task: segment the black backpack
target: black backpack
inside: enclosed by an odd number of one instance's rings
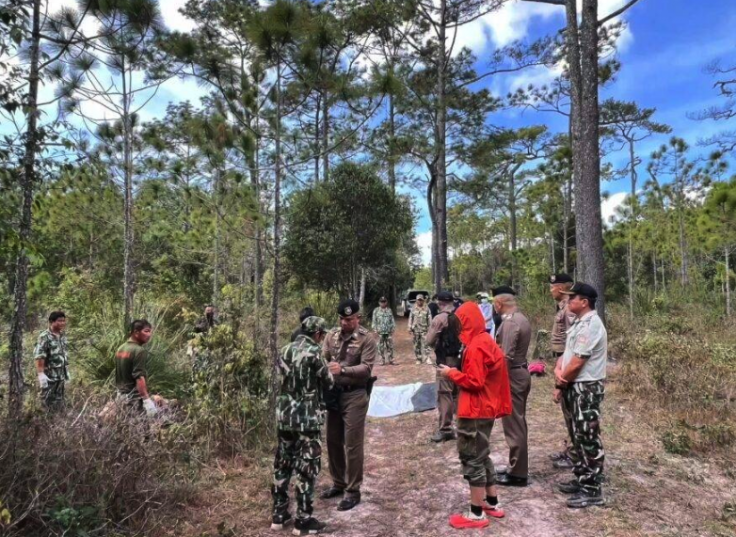
[[[439,336],[439,341],[435,350],[437,357],[437,361],[438,365],[447,364],[447,357],[452,357],[459,358],[462,350],[462,344],[460,340],[461,324],[455,313],[448,313],[448,324],[446,328],[442,330]]]

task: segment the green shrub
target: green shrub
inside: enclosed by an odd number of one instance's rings
[[[669,453],[685,456],[689,455],[693,449],[693,444],[687,429],[681,426],[672,426],[671,428],[664,432],[661,439],[665,450]]]
[[[197,435],[201,436],[218,449],[232,452],[249,448],[259,444],[267,436],[263,433],[269,430],[272,421],[269,409],[269,361],[264,353],[255,348],[253,342],[241,332],[234,332],[228,323],[217,326],[205,337],[199,337],[192,341],[193,351],[196,355],[192,397],[187,408],[190,421]]]

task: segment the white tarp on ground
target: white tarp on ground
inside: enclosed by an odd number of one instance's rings
[[[371,395],[368,412],[369,417],[391,417],[413,412],[421,412],[436,408],[436,386],[434,382],[428,383],[417,383],[395,386],[374,386]]]

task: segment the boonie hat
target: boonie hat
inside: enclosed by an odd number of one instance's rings
[[[327,332],[328,326],[326,320],[323,318],[315,316],[308,316],[302,323],[302,328],[304,332],[308,333]]]

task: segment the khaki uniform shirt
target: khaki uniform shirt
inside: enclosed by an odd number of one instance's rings
[[[569,298],[565,298],[558,303],[550,340],[551,350],[556,353],[562,353],[565,351],[567,335],[569,329],[575,319],[575,315],[569,312],[568,307]]]
[[[607,349],[607,331],[596,311],[592,310],[581,317],[576,319],[568,333],[566,349],[562,357],[562,368],[566,368],[574,356],[578,356],[586,361],[574,382],[589,382],[602,380],[606,379]]]
[[[376,338],[365,328],[360,326],[351,334],[343,335],[339,327],[330,331],[324,341],[323,346],[323,355],[326,362],[337,361],[344,369],[344,373],[335,376],[335,384],[339,386],[351,386],[355,385],[362,386],[366,385],[371,375],[373,366],[376,360],[377,350]]]
[[[531,341],[532,333],[531,326],[527,318],[521,313],[517,311],[502,316],[503,319],[497,334],[497,342],[506,355],[508,367],[521,366],[527,363],[527,353]]]

